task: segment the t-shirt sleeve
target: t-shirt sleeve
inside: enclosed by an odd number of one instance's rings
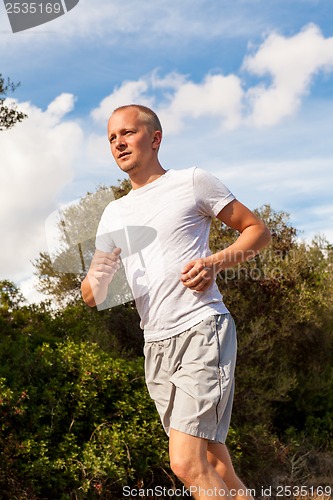
[[[195,168],[193,175],[193,185],[195,201],[200,212],[205,215],[212,217],[217,216],[222,209],[229,203],[235,199],[235,197],[227,187],[216,177],[210,173],[200,168]]]
[[[95,248],[104,252],[112,252],[116,245],[115,244],[112,238],[112,235],[109,220],[110,219],[108,207],[104,210],[98,226],[95,241]]]

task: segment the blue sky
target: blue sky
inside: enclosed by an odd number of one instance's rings
[[[20,107],[28,113],[29,119],[11,130],[0,134],[0,177],[1,229],[5,236],[0,267],[0,278],[12,279],[27,289],[31,288],[32,262],[46,246],[44,222],[52,211],[102,184],[112,185],[122,176],[109,154],[105,131],[107,117],[115,106],[133,101],[151,105],[160,115],[165,131],[160,157],[164,168],[183,168],[196,165],[218,175],[242,202],[254,209],[268,202],[276,210],[290,213],[291,221],[308,241],[319,232],[333,242],[333,8],[331,0],[201,0],[192,2],[133,0],[80,0],[79,4],[67,14],[45,25],[12,35],[3,3],[0,7],[0,73],[22,83],[13,95]]]

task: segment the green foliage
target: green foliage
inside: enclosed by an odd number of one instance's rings
[[[0,73],[0,131],[2,131],[13,127],[17,123],[22,121],[27,115],[18,110],[13,104],[8,106],[4,105],[6,99],[9,92],[13,92],[19,84],[15,84],[11,82],[9,77],[6,82]]]
[[[166,443],[154,406],[147,393],[143,373],[142,361],[115,358],[103,351],[95,344],[67,339],[53,344],[44,343],[25,353],[25,358],[12,352],[13,363],[20,362],[19,369],[11,380],[0,377],[0,400],[1,430],[0,483],[3,492],[8,488],[7,479],[10,474],[16,487],[24,482],[24,491],[45,498],[93,498],[95,494],[112,494],[114,498],[120,497],[123,485],[143,480],[154,473],[163,477],[162,468],[166,467],[167,452]],[[1,365],[4,364],[3,352],[1,348]]]
[[[24,304],[25,300],[22,294],[15,284],[7,280],[2,280],[0,283],[0,306],[4,314],[5,311],[9,312],[13,310],[17,310],[20,306]]]

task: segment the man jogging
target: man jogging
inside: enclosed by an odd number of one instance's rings
[[[118,107],[112,114],[108,123],[108,136],[113,157],[120,169],[128,174],[132,187],[128,195],[110,203],[103,213],[96,236],[96,250],[87,275],[82,284],[83,299],[90,307],[102,303],[106,298],[110,282],[118,268],[122,249],[117,237],[121,229],[131,235],[128,247],[138,247],[138,241],[146,241],[141,251],[126,252],[122,259],[128,281],[133,293],[144,333],[145,374],[149,393],[154,400],[164,428],[169,437],[170,465],[175,474],[191,491],[194,498],[202,500],[211,499],[213,491],[215,498],[233,497],[238,500],[252,497],[235,473],[225,442],[230,422],[234,390],[234,373],[236,358],[236,334],[234,322],[223,301],[215,281],[217,273],[252,257],[270,241],[270,234],[264,223],[236,199],[226,186],[213,176],[201,169],[165,170],[157,159],[163,131],[158,118],[151,109],[139,105]],[[211,220],[215,217],[240,233],[236,242],[212,255],[208,243]]]

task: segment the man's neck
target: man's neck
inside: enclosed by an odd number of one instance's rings
[[[154,181],[158,178],[165,174],[166,170],[158,163],[154,168],[146,169],[139,171],[134,172],[129,175],[130,180],[133,190],[138,189]]]

